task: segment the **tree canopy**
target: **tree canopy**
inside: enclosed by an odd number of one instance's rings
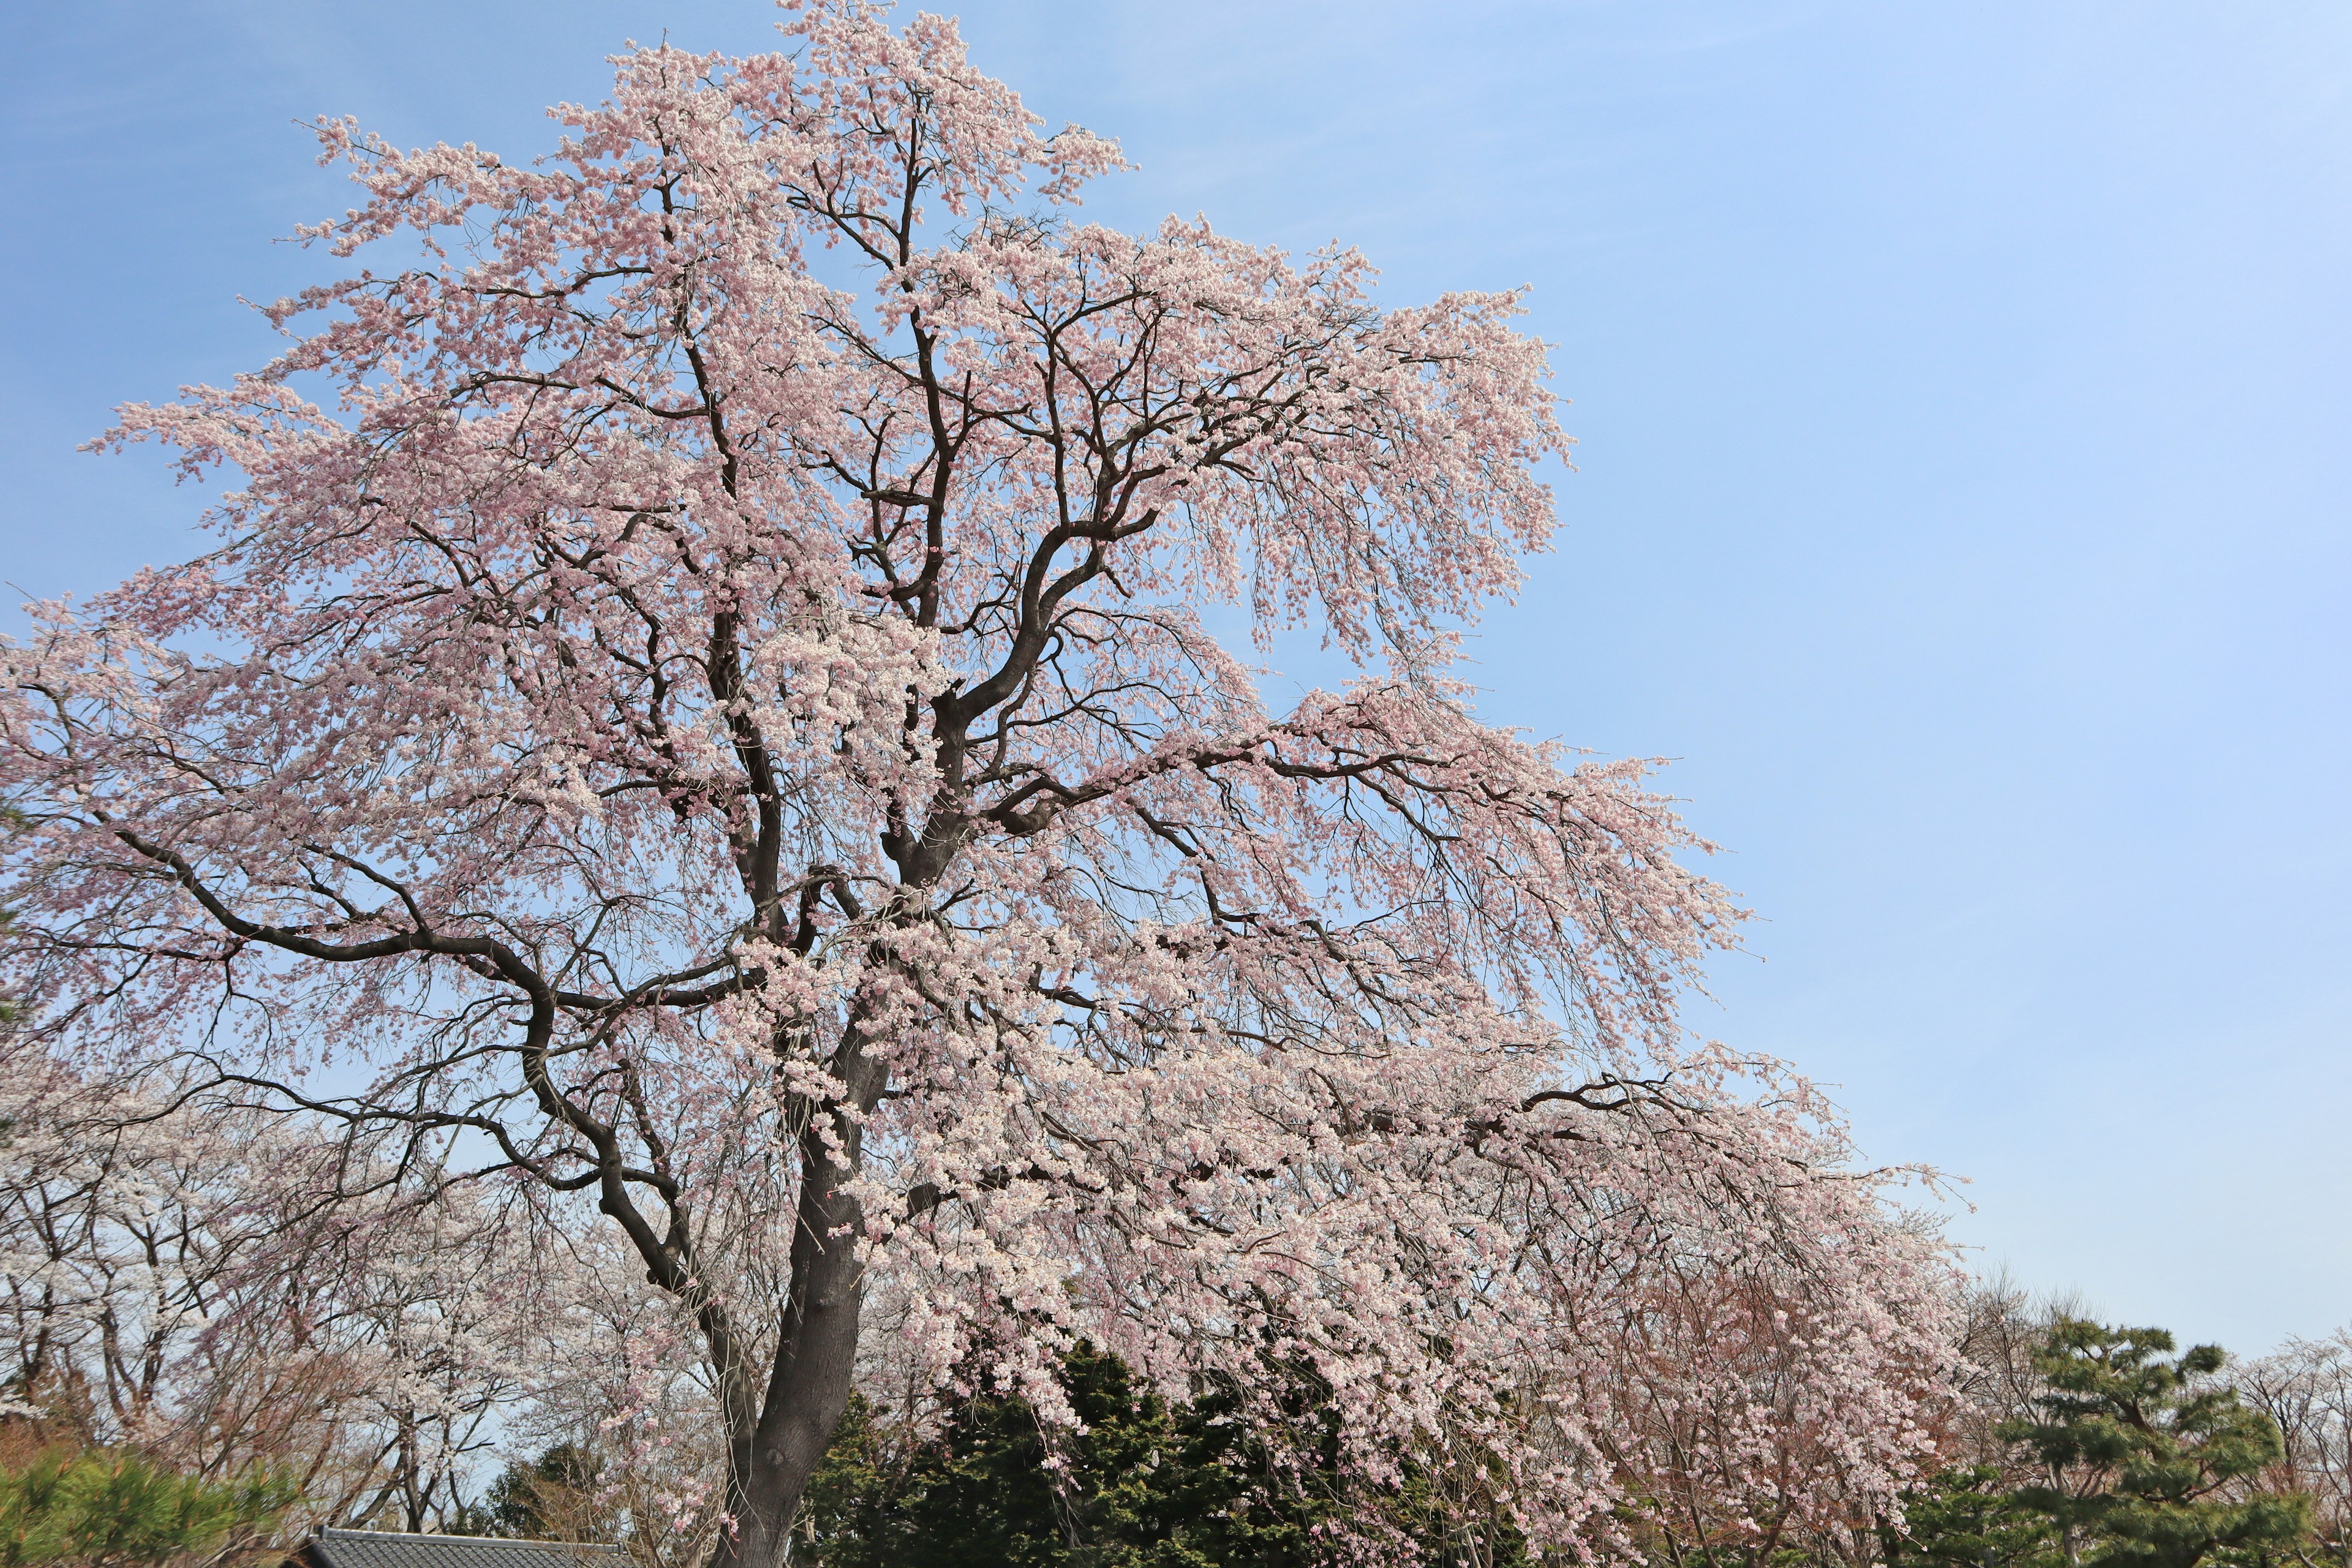
[[[1677,1005],[1740,916],[1640,762],[1590,762],[1481,721],[1452,665],[1456,641],[1554,530],[1540,464],[1564,451],[1543,346],[1515,331],[1515,293],[1383,305],[1353,251],[1290,258],[1175,218],[1139,236],[1075,220],[1083,185],[1123,165],[1114,142],[1042,122],[968,62],[952,23],[835,0],[788,13],[784,50],[744,58],[639,48],[537,163],[449,144],[405,152],[333,120],[318,135],[360,184],[359,205],[304,237],[362,266],[268,309],[289,346],[257,372],[123,414],[113,441],[166,443],[187,477],[226,475],[214,550],[74,605],[53,602],[6,655],[0,782],[15,817],[0,943],[25,1048],[310,1130],[306,1200],[488,1189],[515,1223],[557,1234],[600,1215],[688,1330],[729,1453],[719,1563],[772,1565],[866,1357],[935,1392],[970,1367],[1054,1424],[1075,1420],[1057,1367],[1084,1341],[1171,1399],[1206,1379],[1270,1426],[1294,1366],[1328,1390],[1335,1463],[1369,1487],[1443,1472],[1442,1494],[1560,1546],[1612,1531],[1629,1470],[1618,1427],[1708,1445],[1702,1490],[1729,1529],[1811,1507],[1815,1469],[1749,1496],[1737,1458],[1787,1443],[1833,1455],[1845,1495],[1891,1495],[1927,1447],[1911,1394],[1942,1356],[1937,1246],[1892,1215],[1803,1081],[1689,1037]],[[1220,626],[1319,633],[1356,670],[1339,688],[1275,704]]]

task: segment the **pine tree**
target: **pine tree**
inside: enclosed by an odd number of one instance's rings
[[[2173,1357],[2174,1337],[2160,1329],[2112,1327],[2063,1318],[2053,1327],[2035,1364],[2049,1391],[2036,1399],[2037,1416],[2003,1425],[1999,1435],[2027,1448],[2047,1479],[2015,1491],[2016,1502],[2049,1519],[2069,1568],[2192,1568],[2208,1562],[2262,1563],[2302,1540],[2309,1531],[2309,1500],[2256,1493],[2244,1484],[2281,1456],[2283,1439],[2269,1418],[2242,1404],[2235,1391],[2207,1381],[2225,1363],[2220,1348],[2202,1344]]]
[[[152,1568],[181,1560],[211,1558],[235,1541],[260,1538],[271,1533],[298,1499],[297,1488],[288,1477],[261,1472],[223,1482],[184,1475],[133,1454],[59,1447],[41,1451],[21,1468],[0,1475],[0,1568],[40,1568],[47,1564],[73,1564],[77,1568]]]
[[[1977,1465],[1946,1471],[1906,1501],[1904,1530],[1883,1524],[1879,1534],[1887,1568],[2054,1568],[2062,1562],[2054,1523],[2047,1514],[2026,1504],[2006,1485],[1999,1466]]]
[[[1118,1358],[1081,1348],[1063,1366],[1064,1388],[1084,1430],[1049,1435],[1024,1401],[983,1395],[959,1402],[934,1437],[910,1443],[864,1400],[855,1401],[813,1483],[800,1525],[809,1560],[824,1568],[1307,1568],[1319,1561],[1316,1526],[1335,1518],[1343,1506],[1307,1392],[1302,1389],[1297,1425],[1282,1435],[1254,1432],[1236,1420],[1234,1402],[1212,1389],[1175,1405],[1139,1385]],[[1273,1444],[1302,1440],[1308,1447],[1287,1465],[1274,1464]]]

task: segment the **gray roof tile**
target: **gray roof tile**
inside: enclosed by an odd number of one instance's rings
[[[326,1530],[311,1542],[309,1552],[318,1568],[620,1568],[623,1559],[616,1548],[556,1542],[365,1531]]]

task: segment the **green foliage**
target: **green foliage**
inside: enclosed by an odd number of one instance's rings
[[[1267,1440],[1233,1421],[1232,1402],[1213,1393],[1174,1406],[1137,1384],[1118,1359],[1082,1349],[1065,1364],[1064,1385],[1086,1430],[1048,1437],[1025,1403],[1008,1398],[977,1397],[957,1405],[934,1440],[908,1444],[862,1400],[854,1402],[804,1501],[801,1522],[809,1561],[826,1568],[1305,1568],[1318,1562],[1315,1525],[1335,1519],[1341,1505],[1324,1438],[1299,1466],[1277,1467]],[[1322,1426],[1302,1409],[1299,1430],[1317,1435]]]
[[[1889,1568],[2044,1568],[2059,1560],[2057,1529],[2048,1515],[2028,1505],[2004,1485],[2002,1472],[1989,1464],[1946,1471],[1906,1501],[1906,1531],[1881,1528],[1882,1547]]]
[[[2284,1453],[2281,1435],[2268,1417],[2242,1404],[2235,1391],[2212,1381],[2226,1359],[2219,1348],[2204,1344],[2175,1356],[2173,1337],[2158,1328],[2116,1328],[2063,1318],[2053,1326],[2034,1354],[2034,1371],[2046,1391],[2033,1400],[2034,1416],[2002,1424],[1997,1436],[2015,1447],[2031,1479],[2009,1487],[1992,1466],[1948,1472],[1907,1504],[1907,1531],[1885,1535],[1892,1568],[2257,1568],[2294,1552],[2310,1537],[2310,1500],[2264,1491],[2253,1483]]]
[[[483,1504],[468,1510],[455,1532],[520,1540],[600,1540],[604,1533],[593,1501],[601,1465],[595,1455],[574,1444],[563,1443],[548,1448],[534,1460],[510,1462],[492,1483]]]
[[[271,1533],[299,1497],[294,1481],[279,1474],[258,1472],[227,1482],[184,1475],[126,1452],[58,1447],[41,1451],[20,1468],[0,1475],[0,1568],[37,1568],[46,1564],[71,1564],[78,1568],[127,1568],[215,1555],[239,1535],[247,1538]]]
[[[2256,1563],[2303,1540],[2309,1531],[2309,1500],[2252,1492],[2242,1485],[2283,1456],[2283,1439],[2270,1418],[2243,1405],[2234,1390],[2200,1381],[2221,1370],[2225,1358],[2219,1347],[2202,1344],[2168,1360],[2175,1341],[2161,1329],[2113,1329],[2078,1320],[2062,1320],[2053,1330],[2035,1363],[2050,1391],[2037,1399],[2038,1417],[2005,1425],[2000,1435],[2028,1448],[2049,1479],[2018,1492],[2019,1500],[2052,1518],[2073,1561],[2094,1561],[2107,1568],[2189,1568],[2210,1558]]]

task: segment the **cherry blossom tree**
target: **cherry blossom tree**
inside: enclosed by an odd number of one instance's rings
[[[354,1163],[351,1148],[247,1107],[175,1102],[121,1081],[85,1081],[51,1065],[12,1057],[0,1094],[0,1411],[47,1441],[134,1448],[189,1475],[226,1481],[268,1468],[300,1483],[309,1522],[337,1524],[387,1518],[416,1530],[460,1512],[462,1470],[496,1434],[492,1415],[536,1390],[547,1336],[536,1310],[565,1254],[533,1257],[522,1233],[461,1187],[422,1204],[385,1167]]]
[[[1075,220],[1083,184],[1122,164],[1115,144],[1074,127],[1052,135],[930,16],[898,30],[857,0],[791,12],[784,52],[739,60],[654,47],[622,56],[609,102],[560,110],[557,150],[521,165],[468,145],[410,152],[322,121],[325,154],[353,165],[360,205],[305,236],[337,258],[391,257],[269,308],[290,344],[260,372],[124,414],[113,440],[167,443],[186,477],[228,472],[213,552],[39,617],[8,658],[0,777],[16,809],[5,953],[29,1036],[119,1066],[162,1058],[222,1092],[400,1140],[400,1161],[504,1183],[550,1217],[590,1201],[696,1326],[730,1454],[719,1563],[772,1564],[850,1391],[868,1291],[890,1284],[892,1353],[941,1379],[972,1369],[1062,1419],[1053,1371],[1083,1336],[1171,1391],[1212,1374],[1247,1393],[1315,1381],[1364,1478],[1457,1464],[1538,1544],[1601,1540],[1617,1497],[1605,1360],[1661,1268],[1766,1275],[1818,1308],[1808,1405],[1865,1496],[1890,1497],[1909,1473],[1917,1434],[1879,1388],[1939,1332],[1934,1249],[1895,1225],[1802,1083],[1690,1041],[1676,1004],[1739,915],[1641,764],[1581,762],[1476,719],[1452,643],[1554,527],[1538,463],[1566,446],[1514,293],[1383,307],[1352,251],[1294,259],[1176,219],[1139,237]],[[1318,633],[1358,673],[1277,711],[1221,627]]]

